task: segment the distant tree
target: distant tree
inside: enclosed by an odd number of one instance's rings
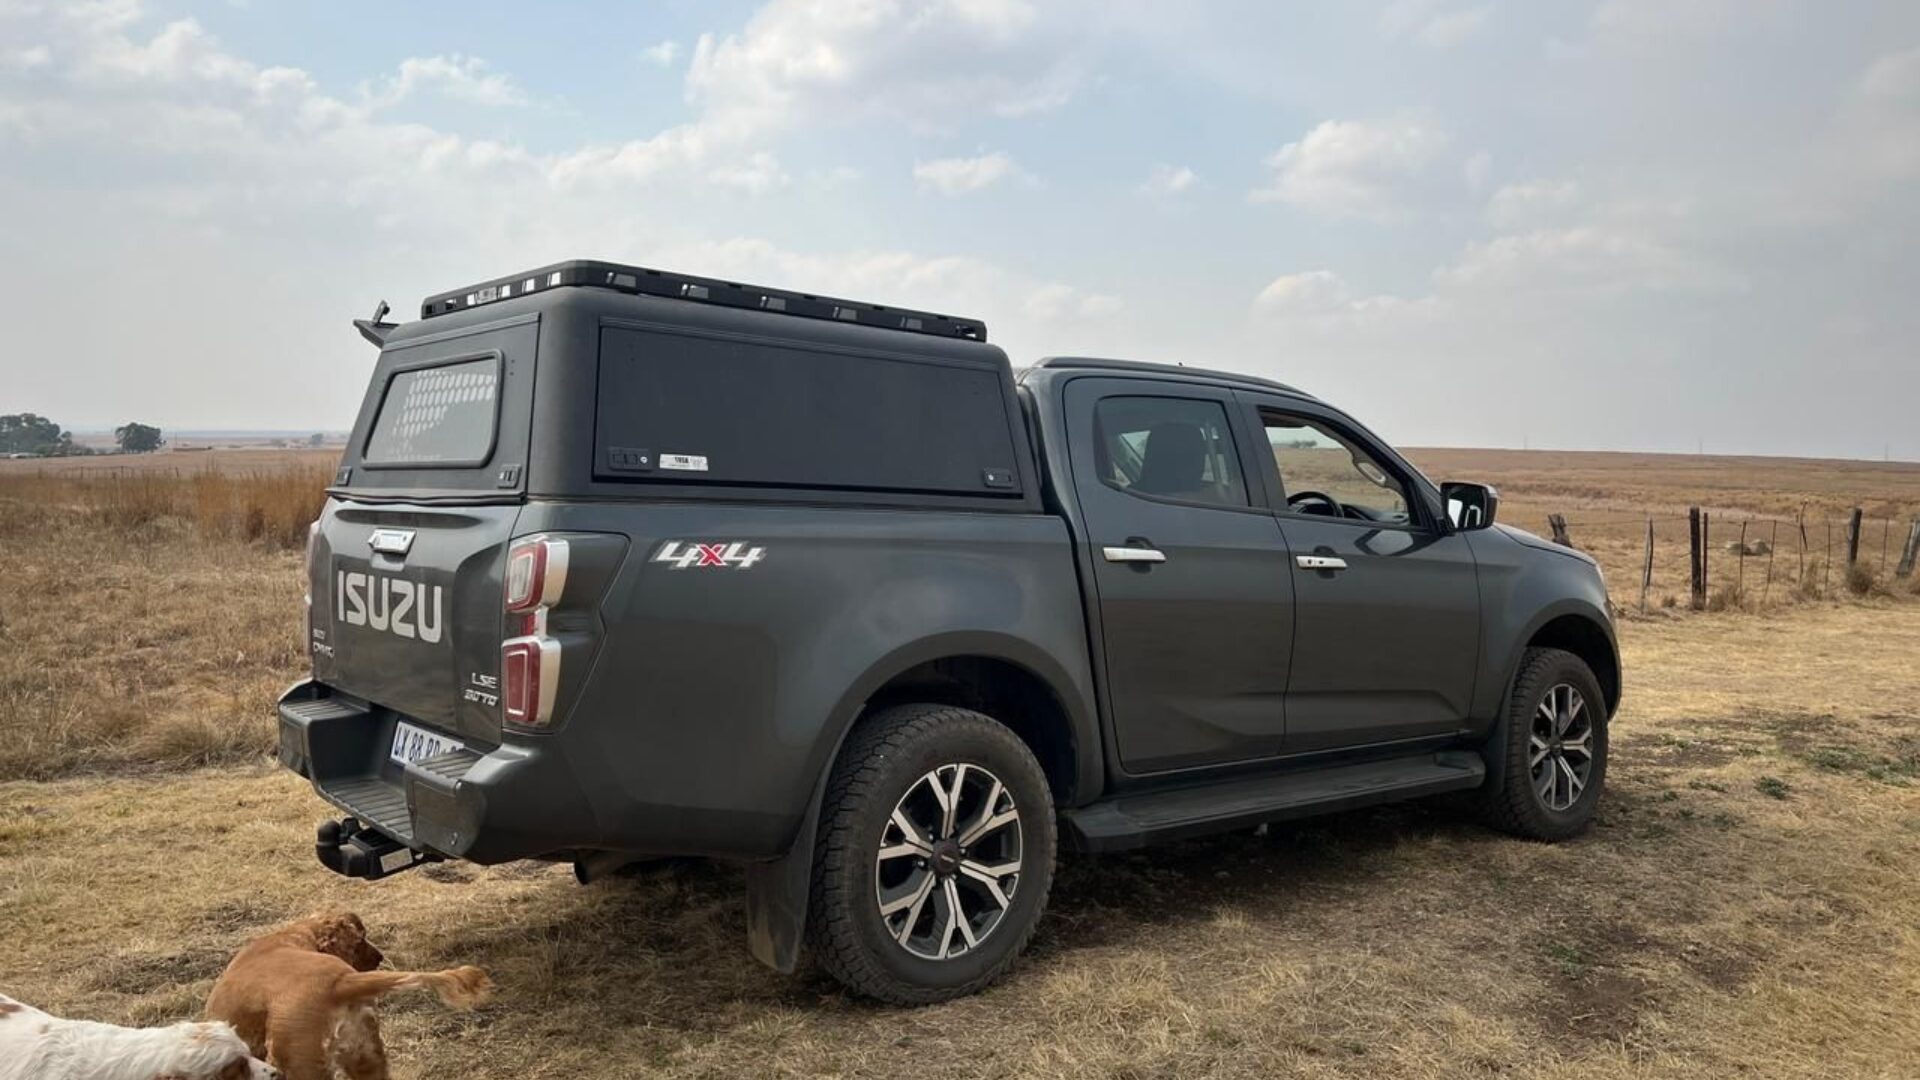
[[[42,455],[65,455],[77,452],[69,433],[52,420],[30,413],[0,415],[0,453],[26,453]]]
[[[162,433],[159,428],[134,422],[115,429],[114,434],[120,451],[134,453],[150,452],[160,448],[163,444]]]
[[[325,438],[323,434],[317,432],[310,435],[307,441],[310,447],[320,447],[324,445]]]

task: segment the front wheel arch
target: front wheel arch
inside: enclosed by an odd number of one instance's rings
[[[1498,794],[1505,782],[1499,751],[1506,737],[1508,707],[1530,649],[1554,648],[1574,654],[1587,664],[1599,682],[1609,720],[1617,712],[1621,694],[1622,673],[1617,648],[1604,614],[1582,606],[1565,606],[1540,613],[1518,641],[1505,668],[1497,700],[1492,705],[1493,717],[1480,748],[1487,772],[1486,791]]]

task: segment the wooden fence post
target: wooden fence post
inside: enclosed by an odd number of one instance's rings
[[[1697,610],[1704,606],[1704,576],[1702,514],[1700,507],[1691,505],[1688,512],[1690,551],[1690,606]]]
[[[1648,596],[1652,575],[1654,555],[1654,522],[1651,514],[1647,521],[1646,541],[1642,585],[1640,596],[1640,610],[1643,615],[1648,611]],[[1916,520],[1915,536],[1920,536],[1920,520]]]
[[[1701,599],[1703,608],[1709,596],[1711,585],[1710,563],[1711,549],[1710,529],[1711,523],[1711,511],[1703,509],[1701,513]]]
[[[1774,566],[1774,554],[1777,547],[1779,522],[1776,518],[1772,523],[1769,545],[1765,579],[1763,590],[1762,606],[1765,605],[1769,596]]]
[[[1854,507],[1851,512],[1848,521],[1846,532],[1847,565],[1851,568],[1856,564],[1858,558],[1863,511],[1861,507]]]
[[[1881,574],[1885,574],[1888,549],[1888,543],[1892,519],[1888,518],[1883,523],[1883,533],[1881,551],[1877,572]]]
[[[1738,557],[1736,583],[1736,594],[1744,590],[1744,564],[1747,552],[1747,545],[1746,538],[1748,527],[1748,521],[1742,520],[1738,542]]]
[[[1911,576],[1915,568],[1916,558],[1920,558],[1920,518],[1915,518],[1911,523],[1909,533],[1903,548],[1902,554],[1896,570],[1896,576],[1902,578]]]
[[[1798,514],[1797,519],[1799,538],[1798,563],[1796,575],[1796,586],[1802,586],[1805,581],[1805,562],[1808,544],[1804,511],[1804,506]]]
[[[1824,518],[1826,539],[1822,565],[1822,575],[1821,594],[1823,597],[1828,593],[1832,550],[1832,525],[1831,518]]]
[[[1565,517],[1561,514],[1555,513],[1548,516],[1548,521],[1554,542],[1562,546],[1572,547],[1573,545],[1568,535]]]

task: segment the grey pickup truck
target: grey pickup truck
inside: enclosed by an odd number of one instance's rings
[[[1496,493],[1480,483],[1434,484],[1354,418],[1306,393],[1260,378],[1165,364],[1063,356],[1016,371],[979,321],[600,262],[568,261],[428,298],[415,322],[357,321],[380,356],[307,555],[310,677],[279,701],[279,758],[340,812],[318,831],[318,859],[337,873],[374,880],[435,859],[571,861],[582,881],[647,857],[696,856],[746,864],[746,936],[761,961],[790,972],[805,952],[855,992],[896,1003],[931,1002],[978,990],[1007,969],[1035,931],[1061,850],[1105,852],[1392,800],[1456,792],[1499,829],[1547,841],[1585,829],[1601,794],[1621,672],[1603,579],[1590,558],[1495,522]]]

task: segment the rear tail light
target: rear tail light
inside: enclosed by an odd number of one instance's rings
[[[544,536],[535,536],[515,542],[509,552],[505,584],[505,609],[511,613],[526,613],[556,604],[564,588],[567,570],[568,548],[566,541]]]
[[[547,634],[548,610],[559,602],[565,590],[568,562],[568,542],[550,536],[534,536],[515,541],[509,549],[503,589],[503,601],[508,635],[502,644],[500,685],[504,722],[520,727],[540,729],[552,723],[563,649],[559,641]]]
[[[502,649],[501,687],[504,722],[518,726],[537,728],[550,724],[554,709],[554,697],[558,683],[561,647],[557,640],[541,637],[521,637],[504,641]]]
[[[308,526],[304,552],[304,559],[307,587],[302,600],[310,611],[312,604],[312,585],[316,574],[315,557],[318,537],[322,522],[318,518]]]

